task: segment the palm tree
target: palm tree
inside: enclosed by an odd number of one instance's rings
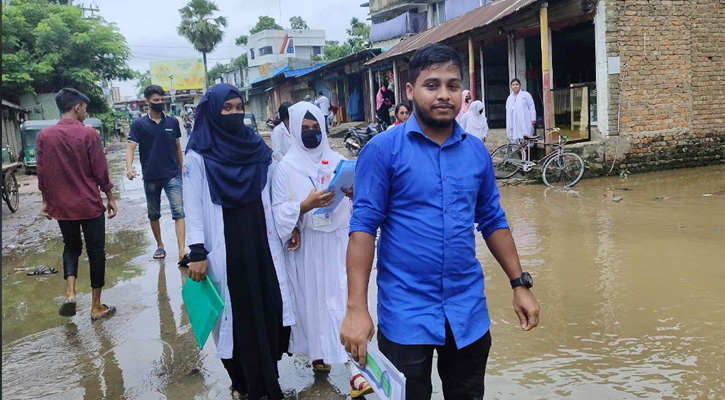
[[[177,32],[188,40],[195,48],[195,49],[203,54],[203,58],[206,84],[208,88],[207,60],[206,55],[214,50],[215,48],[222,40],[224,33],[221,28],[227,26],[227,19],[222,16],[214,18],[213,13],[219,10],[214,1],[208,0],[191,0],[188,4],[179,10],[182,18],[182,23],[177,27]]]

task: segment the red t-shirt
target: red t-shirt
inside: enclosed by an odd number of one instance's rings
[[[104,153],[99,136],[93,128],[84,126],[79,120],[64,118],[55,125],[41,130],[36,139],[38,187],[45,196],[48,214],[55,220],[78,220],[95,218],[104,213],[106,209],[100,195],[101,191],[106,192],[115,186],[111,183]]]

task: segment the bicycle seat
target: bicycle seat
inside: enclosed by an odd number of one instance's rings
[[[541,137],[538,135],[529,136],[524,134],[523,139],[528,140],[537,140]]]

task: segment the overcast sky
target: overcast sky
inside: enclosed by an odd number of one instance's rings
[[[215,0],[221,15],[225,16],[228,22],[223,41],[214,52],[208,55],[209,68],[220,62],[226,62],[242,53],[242,49],[234,44],[235,39],[242,34],[248,34],[250,28],[254,26],[261,15],[271,16],[282,26],[289,29],[289,18],[298,15],[303,18],[311,29],[325,29],[326,39],[342,41],[347,37],[346,31],[352,16],[367,22],[368,8],[359,7],[363,0]],[[129,64],[132,69],[142,71],[149,69],[149,62],[153,61],[195,58],[200,56],[187,40],[177,35],[177,27],[181,20],[178,10],[186,4],[187,0],[95,0],[105,21],[116,23],[124,36],[132,52]],[[121,88],[121,97],[136,97],[135,81],[113,83]],[[90,1],[76,0],[75,3],[90,3]]]

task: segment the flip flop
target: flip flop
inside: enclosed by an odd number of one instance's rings
[[[330,364],[326,364],[321,360],[316,360],[312,362],[312,368],[315,373],[329,373],[331,370],[331,366]]]
[[[373,392],[371,385],[366,381],[361,373],[358,373],[351,378],[350,382],[351,388],[350,395],[353,399],[362,397]]]
[[[184,254],[184,255],[180,261],[179,260],[178,265],[184,267],[188,266],[190,262],[190,258],[189,254]]]
[[[113,306],[107,306],[106,304],[102,304],[103,306],[107,308],[104,312],[96,316],[91,316],[91,321],[96,321],[103,318],[109,317],[115,313],[117,309]]]
[[[71,317],[76,315],[76,301],[74,300],[66,299],[61,305],[59,309],[59,315],[67,317]]]
[[[166,257],[166,253],[164,249],[160,248],[158,248],[154,253],[153,255],[153,259],[163,259]]]
[[[57,270],[53,268],[49,268],[45,266],[40,266],[29,272],[26,274],[30,276],[39,275],[47,275],[54,274],[58,272]]]

